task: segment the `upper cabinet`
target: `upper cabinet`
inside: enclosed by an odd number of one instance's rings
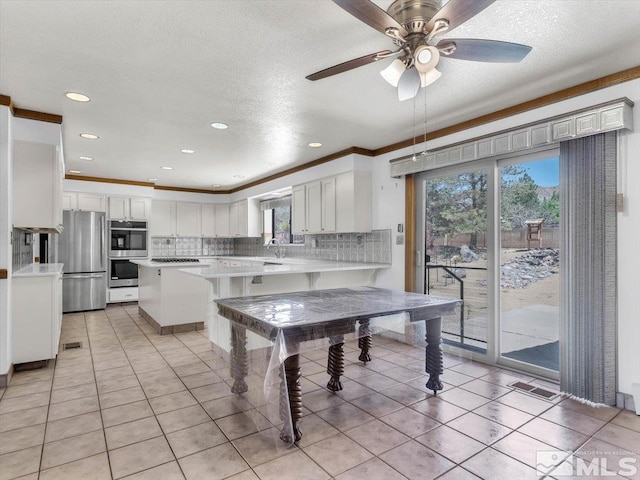
[[[58,232],[62,231],[62,182],[64,175],[63,166],[58,147],[54,145],[19,141],[14,141],[13,146],[13,225],[18,228]]]
[[[201,205],[197,203],[190,203],[176,202],[176,232],[177,236],[196,237],[202,236],[201,221]]]
[[[292,227],[293,233],[298,234],[328,233],[335,232],[336,201],[335,196],[335,178],[331,177],[326,179],[316,181],[294,187],[292,191]]]
[[[214,212],[215,218],[215,237],[219,237],[226,238],[230,237],[230,208],[229,204],[215,204]]]
[[[340,233],[355,232],[370,232],[372,228],[372,180],[370,172],[360,171],[350,171],[335,176],[335,218],[336,226],[335,231]]]
[[[176,236],[176,202],[157,200],[153,199],[152,203],[150,225],[151,236]]]
[[[229,204],[229,228],[231,237],[261,237],[261,217],[258,205],[255,201],[247,199]]]
[[[140,221],[148,221],[150,216],[149,211],[150,203],[150,199],[145,197],[130,197],[110,196],[108,201],[109,207],[108,215],[110,219],[117,220]]]
[[[363,232],[371,231],[372,216],[371,203],[371,176],[369,172],[351,171],[334,176],[296,186],[292,190],[292,231],[296,234],[303,234]]]
[[[75,192],[63,192],[62,197],[62,209],[65,210],[91,211],[102,212],[106,212],[106,199],[105,195],[89,193]]]

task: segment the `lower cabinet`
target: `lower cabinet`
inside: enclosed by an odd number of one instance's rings
[[[124,287],[120,288],[113,288],[108,290],[108,296],[107,303],[115,303],[137,301],[138,299],[138,287]]]
[[[62,321],[62,276],[32,276],[30,277],[13,277],[12,282],[12,311],[13,363],[16,364],[50,359],[55,358],[58,352]]]

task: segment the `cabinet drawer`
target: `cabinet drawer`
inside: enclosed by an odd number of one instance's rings
[[[138,287],[132,287],[130,288],[117,288],[109,290],[109,303],[121,302],[138,301]]]

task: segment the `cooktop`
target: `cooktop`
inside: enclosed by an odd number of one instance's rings
[[[200,259],[194,258],[181,258],[167,257],[163,257],[161,258],[152,258],[151,261],[161,263],[198,263]]]

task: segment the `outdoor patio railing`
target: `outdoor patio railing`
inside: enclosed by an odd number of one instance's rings
[[[441,269],[459,285],[459,299],[463,300],[463,305],[460,309],[460,329],[459,333],[455,332],[450,332],[443,329],[443,333],[449,335],[459,338],[459,343],[443,338],[444,343],[460,346],[467,349],[477,351],[483,351],[484,349],[464,342],[470,340],[486,344],[488,340],[465,335],[464,298],[464,287],[465,281],[455,271],[463,268],[466,270],[475,270],[486,271],[487,267],[454,267],[446,265],[436,264],[425,264],[424,294],[430,294],[431,290],[431,270]]]

